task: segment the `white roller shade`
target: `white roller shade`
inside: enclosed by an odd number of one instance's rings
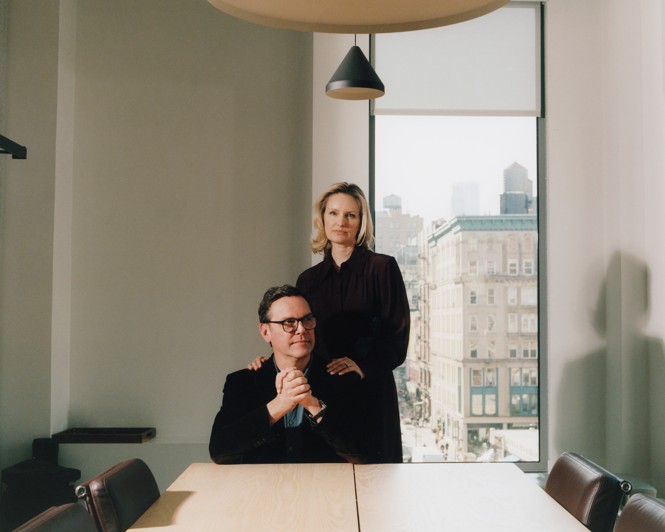
[[[540,116],[540,3],[518,2],[507,6],[482,17],[458,24],[428,30],[376,35],[374,53],[376,71],[386,86],[386,95],[375,101],[374,114],[504,115],[523,116]]]

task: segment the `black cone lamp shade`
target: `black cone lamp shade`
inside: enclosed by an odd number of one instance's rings
[[[384,85],[359,47],[353,46],[343,60],[326,86],[326,94],[333,98],[349,100],[375,99],[386,94]]]

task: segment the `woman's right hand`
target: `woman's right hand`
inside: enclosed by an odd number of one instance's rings
[[[349,372],[356,372],[360,376],[361,380],[365,378],[365,374],[355,361],[347,357],[343,357],[332,359],[327,365],[327,372],[333,375],[337,374],[341,375],[345,374]]]
[[[262,366],[268,359],[267,357],[259,356],[257,356],[249,365],[248,363],[247,369],[254,371],[255,371],[259,370]]]

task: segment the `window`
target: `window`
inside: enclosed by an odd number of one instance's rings
[[[522,346],[522,358],[537,358],[537,342],[533,341],[525,341]]]
[[[487,295],[487,304],[490,305],[495,305],[495,289],[493,288],[488,288]]]
[[[509,314],[508,315],[508,332],[511,333],[517,333],[518,331],[517,317],[518,317],[516,313],[511,313]]]
[[[523,271],[524,275],[534,275],[534,264],[532,259],[525,259],[523,262]]]
[[[481,416],[484,414],[483,403],[483,395],[481,394],[473,393],[471,397],[471,414],[474,416]]]
[[[512,276],[514,276],[518,275],[518,261],[515,259],[509,259],[508,262],[508,274]]]
[[[511,415],[518,416],[538,416],[538,389],[537,368],[533,368],[511,368],[511,384],[510,388],[511,400]]]
[[[372,103],[373,187],[378,251],[395,255],[411,292],[413,337],[418,360],[409,358],[395,373],[404,419],[415,415],[418,421],[403,427],[405,447],[438,434],[438,445],[446,445],[448,461],[464,460],[492,442],[483,436],[490,425],[506,430],[527,424],[538,429],[538,383],[521,370],[538,370],[538,266],[545,261],[539,256],[537,200],[541,183],[538,170],[540,103],[541,3],[520,1],[468,22],[438,29],[375,35],[375,68],[390,91]],[[417,234],[392,241],[399,252],[380,248],[378,234],[399,234],[397,227],[390,228],[389,221]],[[428,409],[413,408],[424,396],[432,401]],[[431,378],[425,383],[419,363],[428,367]],[[413,263],[399,262],[406,256],[418,257]],[[524,457],[538,456],[540,445]],[[494,448],[497,460],[505,452]],[[519,457],[519,448],[509,451]],[[470,424],[466,416],[478,418]],[[383,200],[390,197],[389,209]],[[475,442],[468,436],[478,434]]]
[[[517,393],[511,395],[511,415],[518,416],[536,416],[538,413],[538,397],[536,393],[523,393],[521,394]]]
[[[485,396],[485,415],[490,416],[495,416],[497,413],[497,399],[496,394],[492,393],[493,394],[487,393]]]
[[[509,357],[512,358],[517,358],[517,345],[515,344],[510,344],[509,347]]]
[[[521,304],[524,306],[537,306],[537,286],[528,286],[521,289]]]
[[[518,299],[517,295],[518,291],[517,287],[511,286],[513,287],[508,287],[507,292],[507,301],[508,305],[512,306],[516,306],[517,304]]]
[[[492,340],[488,340],[487,345],[487,354],[488,358],[496,358],[496,342]]]
[[[537,315],[533,314],[526,314],[521,317],[522,322],[521,323],[521,331],[524,333],[537,333]]]
[[[471,371],[471,416],[496,416],[498,412],[497,408],[498,388],[497,390],[496,368],[473,368]]]

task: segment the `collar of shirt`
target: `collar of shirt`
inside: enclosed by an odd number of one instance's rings
[[[341,265],[341,269],[348,270],[355,273],[360,271],[366,262],[368,255],[370,252],[367,248],[360,246],[356,246],[350,258]],[[323,261],[325,270],[324,271],[324,277],[338,271],[333,260],[330,250],[326,250]]]

